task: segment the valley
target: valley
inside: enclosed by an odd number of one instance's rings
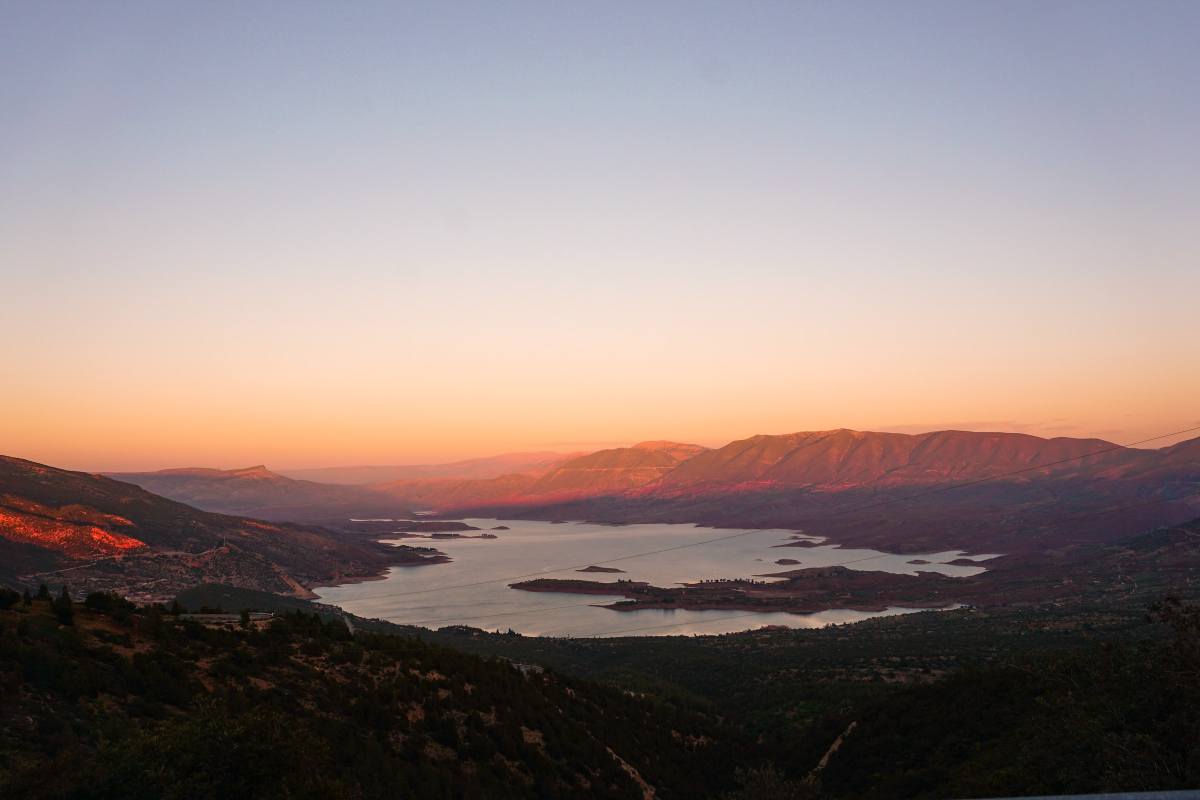
[[[0,44],[0,800],[1116,800],[1200,800],[1200,152],[1200,3],[1183,0],[629,2],[57,2],[5,2]]]
[[[121,474],[122,482],[7,458],[0,491],[7,575],[27,581],[71,582],[83,590],[114,590],[145,600],[167,599],[188,587],[213,582],[355,603],[395,622],[428,619],[470,624],[475,608],[488,608],[486,627],[580,635],[601,629],[570,621],[582,616],[657,612],[661,633],[730,631],[759,624],[810,625],[832,612],[866,615],[910,609],[1052,601],[1068,591],[1064,571],[1130,534],[1200,516],[1200,438],[1157,450],[1121,447],[1095,439],[1042,439],[1022,434],[945,432],[911,435],[836,430],[749,438],[716,449],[659,440],[582,455],[520,454],[407,472],[400,480],[363,485],[325,484],[286,477],[260,466],[239,470],[183,469]],[[645,559],[632,560],[622,583],[549,572],[560,564],[601,570],[607,561],[661,546],[673,569],[645,572]],[[695,525],[714,526],[696,542],[759,529],[745,544],[773,537],[765,550],[729,550],[720,542],[699,545],[708,560],[675,534]],[[548,598],[585,593],[597,598],[593,606],[555,613],[536,623],[531,589]],[[685,615],[757,610],[763,618],[686,622]],[[488,582],[444,603],[427,602],[439,586]],[[398,605],[388,592],[415,599]],[[661,614],[678,616],[678,632]]]

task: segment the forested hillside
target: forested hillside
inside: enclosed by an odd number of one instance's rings
[[[0,622],[0,797],[151,798],[563,797],[642,798],[653,785],[657,797],[697,797],[731,782],[733,743],[713,718],[674,704],[500,660],[486,660],[405,637],[361,633],[352,637],[344,624],[298,613],[224,629],[176,619],[161,608],[137,609],[112,596],[92,595],[86,607],[50,598],[25,601],[6,592]]]
[[[1076,610],[1065,616],[1031,609],[1016,615],[927,614],[818,631],[779,631],[719,637],[560,641],[448,631],[415,637],[381,622],[353,635],[337,615],[282,610],[271,620],[250,619],[214,627],[97,593],[83,605],[47,596],[25,600],[5,590],[0,604],[0,796],[29,798],[374,797],[689,797],[778,799],[958,798],[1116,790],[1186,788],[1200,782],[1200,610],[1176,599],[1161,602],[1138,620],[1122,607]],[[446,643],[532,660],[467,655]],[[558,663],[562,671],[544,670],[533,661]]]

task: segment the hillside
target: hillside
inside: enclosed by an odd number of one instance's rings
[[[963,670],[933,684],[916,686],[827,720],[825,728],[851,731],[821,773],[822,786],[830,797],[881,800],[903,797],[992,797],[1192,789],[1200,784],[1200,636],[1200,608],[1171,600],[1156,603],[1149,616],[1172,633],[1166,641],[1113,647],[1090,646],[1047,659],[1009,659],[989,667]]]
[[[524,474],[512,474],[485,480],[401,480],[374,486],[375,490],[395,498],[396,503],[412,506],[416,510],[435,510],[466,508],[496,504],[520,504],[528,498],[530,487],[538,480],[535,476]]]
[[[1138,461],[1142,453],[1130,450],[1085,457],[1090,453],[1117,446],[1103,440],[1062,438],[1046,439],[1024,434],[942,431],[917,435],[839,430],[753,437],[698,455],[665,476],[659,489],[662,493],[706,487],[770,486],[815,487],[833,490],[869,486],[900,486],[985,478],[1028,468],[1027,478],[1071,474]]]
[[[412,797],[848,798],[944,798],[1187,788],[1200,779],[1200,704],[1196,681],[1200,609],[1177,601],[1157,602],[1148,625],[1143,597],[1096,605],[922,614],[817,630],[747,632],[739,635],[591,640],[541,639],[448,628],[421,641],[395,626],[356,619],[354,636],[337,614],[295,613],[303,602],[211,586],[208,594],[251,608],[265,599],[275,619],[209,626],[102,595],[74,605],[63,621],[62,604],[0,592],[0,796],[29,798]]]
[[[395,549],[364,539],[310,526],[271,522],[202,511],[151,493],[139,487],[110,478],[58,469],[11,457],[0,458],[0,553],[10,556],[0,560],[0,579],[19,579],[27,583],[68,581],[78,588],[113,589],[142,598],[168,598],[184,588],[211,581],[304,595],[309,587],[349,577],[374,575],[393,563],[418,563],[427,556],[414,549]]]
[[[1200,514],[1200,439],[1156,450],[1123,449],[1100,440],[1044,439],[1018,434],[941,432],[915,436],[841,431],[758,436],[695,455],[664,474],[663,479],[629,491],[580,495],[565,500],[530,496],[520,502],[467,509],[472,515],[505,514],[543,519],[584,519],[611,522],[693,522],[721,527],[776,527],[805,529],[847,546],[867,546],[903,553],[955,548],[987,552],[1037,551],[1076,543],[1111,541],[1138,530],[1184,522]]]
[[[75,608],[70,625],[60,625],[49,601],[17,602],[0,615],[0,796],[28,798],[240,798],[473,797],[694,798],[732,784],[732,737],[717,720],[686,705],[628,693],[532,667],[467,655],[404,637],[349,632],[344,624],[295,613],[243,626],[209,627],[152,609],[135,609],[118,600],[100,595]]]
[[[603,450],[566,461],[549,471],[529,487],[528,494],[535,497],[556,496],[587,496],[618,493],[648,485],[660,480],[689,460],[705,452],[706,448],[696,445],[657,441],[640,443],[631,447]]]

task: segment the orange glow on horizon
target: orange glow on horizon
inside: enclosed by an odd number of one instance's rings
[[[1099,4],[1084,36],[1074,15],[987,4],[926,19],[899,4],[718,4],[685,16],[632,4],[583,17],[568,4],[463,9],[385,4],[353,13],[250,3],[236,26],[189,4],[165,4],[135,25],[99,4],[24,4],[6,17],[0,60],[12,85],[0,165],[0,365],[0,452],[80,470],[431,463],[515,451],[580,451],[656,438],[715,445],[751,435],[847,427],[863,430],[995,429],[1129,441],[1190,425],[1200,418],[1200,375],[1195,306],[1200,293],[1200,159],[1194,26],[1127,4]]]

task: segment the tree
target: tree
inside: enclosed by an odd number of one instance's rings
[[[242,628],[248,628],[250,624],[250,615],[248,609],[242,609],[240,613],[240,624]]]
[[[32,597],[27,587],[23,592],[23,605],[28,606],[32,605]]]
[[[68,586],[64,584],[58,598],[52,601],[52,609],[60,624],[65,625],[73,625],[73,602],[70,596]]]
[[[85,607],[108,615],[118,622],[126,622],[136,609],[136,605],[115,592],[93,592],[86,597],[84,603]]]
[[[48,588],[46,584],[42,583],[39,587],[37,595],[37,600],[47,600],[47,601],[52,599]]]
[[[0,588],[0,610],[11,608],[21,601],[21,595],[14,591],[6,588]]]
[[[160,607],[156,605],[145,608],[141,620],[140,626],[143,631],[149,635],[157,639],[162,637],[166,630],[163,619],[163,615]]]

